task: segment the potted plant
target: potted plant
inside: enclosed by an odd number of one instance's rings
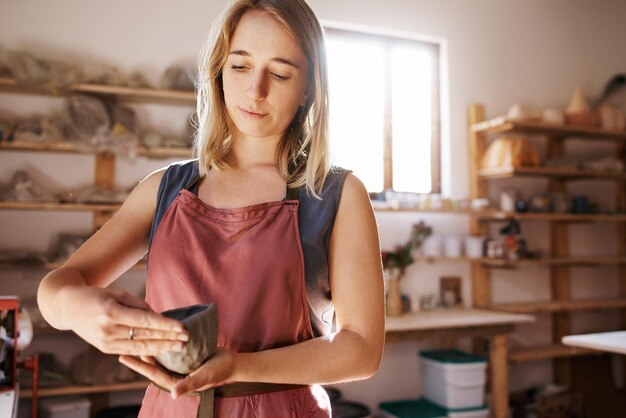
[[[399,287],[399,283],[406,273],[406,268],[415,261],[414,255],[421,246],[423,242],[432,232],[432,228],[426,225],[422,220],[412,226],[410,238],[406,243],[395,246],[393,251],[382,251],[382,261],[385,278],[387,284],[386,307],[387,314],[391,316],[398,316],[403,313],[401,295]]]

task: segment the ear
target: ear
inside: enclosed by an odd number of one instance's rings
[[[302,100],[300,104],[301,107],[305,107],[305,105],[306,105],[312,89],[313,88],[311,83],[310,82],[303,96]]]

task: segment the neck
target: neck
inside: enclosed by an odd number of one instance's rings
[[[228,157],[230,164],[236,168],[243,169],[252,168],[256,166],[275,166],[275,154],[280,138],[271,138],[265,139],[251,138],[240,136],[235,139]]]

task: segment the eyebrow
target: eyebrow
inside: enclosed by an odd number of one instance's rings
[[[279,57],[275,57],[270,60],[281,64],[283,64],[288,65],[293,67],[298,70],[299,70],[299,66],[287,59]],[[229,53],[229,55],[237,55],[247,57],[251,57],[252,55],[248,52],[244,50],[234,50]]]

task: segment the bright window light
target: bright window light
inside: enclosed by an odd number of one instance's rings
[[[421,42],[341,31],[327,30],[327,53],[329,77],[330,115],[329,129],[332,160],[334,164],[352,170],[364,183],[369,192],[381,192],[386,188],[401,192],[430,193],[434,191],[433,164],[439,169],[438,161],[434,161],[433,145],[438,144],[438,138],[432,138],[437,122],[433,116],[433,108],[439,100],[433,97],[434,89],[433,69],[436,65],[433,45]],[[390,158],[385,161],[385,154]]]
[[[330,83],[329,82],[330,110],[329,133],[333,163],[352,170],[370,191],[383,191],[383,140],[384,90],[384,51],[381,45],[363,42],[356,43],[349,41],[328,39],[327,44],[327,52]]]
[[[395,191],[426,193],[431,192],[431,119],[432,88],[431,71],[431,56],[426,52],[417,48],[403,47],[396,47],[391,50],[392,94],[392,126],[393,138],[392,147],[393,169],[393,187]]]

